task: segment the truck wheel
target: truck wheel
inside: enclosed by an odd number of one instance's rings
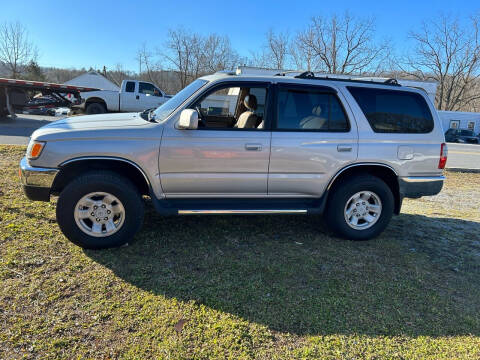
[[[378,236],[386,227],[390,221],[394,208],[394,198],[391,190],[385,182],[375,176],[360,175],[342,182],[339,186],[335,188],[328,201],[328,206],[325,215],[327,226],[338,236],[346,239],[357,240],[367,240]]]
[[[104,105],[100,103],[90,103],[86,106],[86,110],[85,112],[90,115],[91,114],[99,114],[106,113],[106,109]]]
[[[100,249],[120,246],[131,241],[143,222],[144,207],[141,196],[136,187],[127,179],[115,173],[106,171],[99,171],[85,174],[72,181],[64,188],[59,197],[56,210],[57,221],[61,230],[69,240],[83,248],[90,249]]]

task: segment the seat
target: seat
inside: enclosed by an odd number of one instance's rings
[[[239,116],[238,120],[234,126],[234,128],[255,128],[257,123],[258,117],[254,112],[257,108],[257,98],[253,95],[246,95],[244,99],[244,106],[248,109]]]
[[[299,125],[301,129],[322,129],[326,125],[327,119],[323,117],[321,117],[322,110],[321,106],[316,106],[312,108],[312,113],[311,115],[304,118],[300,121]]]

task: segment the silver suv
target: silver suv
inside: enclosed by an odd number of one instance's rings
[[[156,210],[165,215],[208,214],[323,214],[328,225],[339,237],[361,241],[375,237],[385,229],[393,214],[399,214],[403,199],[439,194],[444,180],[442,173],[446,162],[447,151],[441,124],[433,104],[422,90],[400,86],[396,81],[378,82],[317,77],[311,72],[297,75],[257,76],[218,73],[196,80],[158,108],[140,113],[98,115],[73,117],[54,122],[35,131],[20,166],[21,179],[27,198],[49,202],[50,195],[59,195],[56,212],[58,224],[68,239],[85,248],[104,248],[118,246],[130,241],[142,225],[144,210],[142,195],[149,195]]]

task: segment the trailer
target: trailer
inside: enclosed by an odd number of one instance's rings
[[[10,114],[12,118],[16,117],[15,112],[24,110],[36,105],[29,104],[33,93],[41,93],[50,97],[50,101],[48,101],[48,105],[54,107],[66,107],[70,108],[74,105],[82,103],[80,93],[101,90],[96,88],[92,88],[62,84],[35,81],[0,78],[0,119]]]

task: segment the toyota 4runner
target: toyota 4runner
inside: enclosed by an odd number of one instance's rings
[[[217,73],[194,81],[157,109],[140,113],[91,115],[67,118],[42,127],[33,133],[25,156],[20,162],[20,175],[25,193],[32,200],[49,201],[51,195],[58,195],[56,214],[59,227],[68,239],[85,248],[104,248],[118,246],[131,241],[142,225],[144,210],[143,194],[149,196],[156,210],[165,215],[214,214],[323,214],[327,225],[339,236],[347,239],[364,240],[375,237],[386,228],[393,214],[399,214],[403,199],[439,194],[443,184],[447,150],[441,124],[433,104],[422,90],[401,86],[394,80],[379,82],[321,77],[307,71],[301,74],[243,75],[232,73]]]

